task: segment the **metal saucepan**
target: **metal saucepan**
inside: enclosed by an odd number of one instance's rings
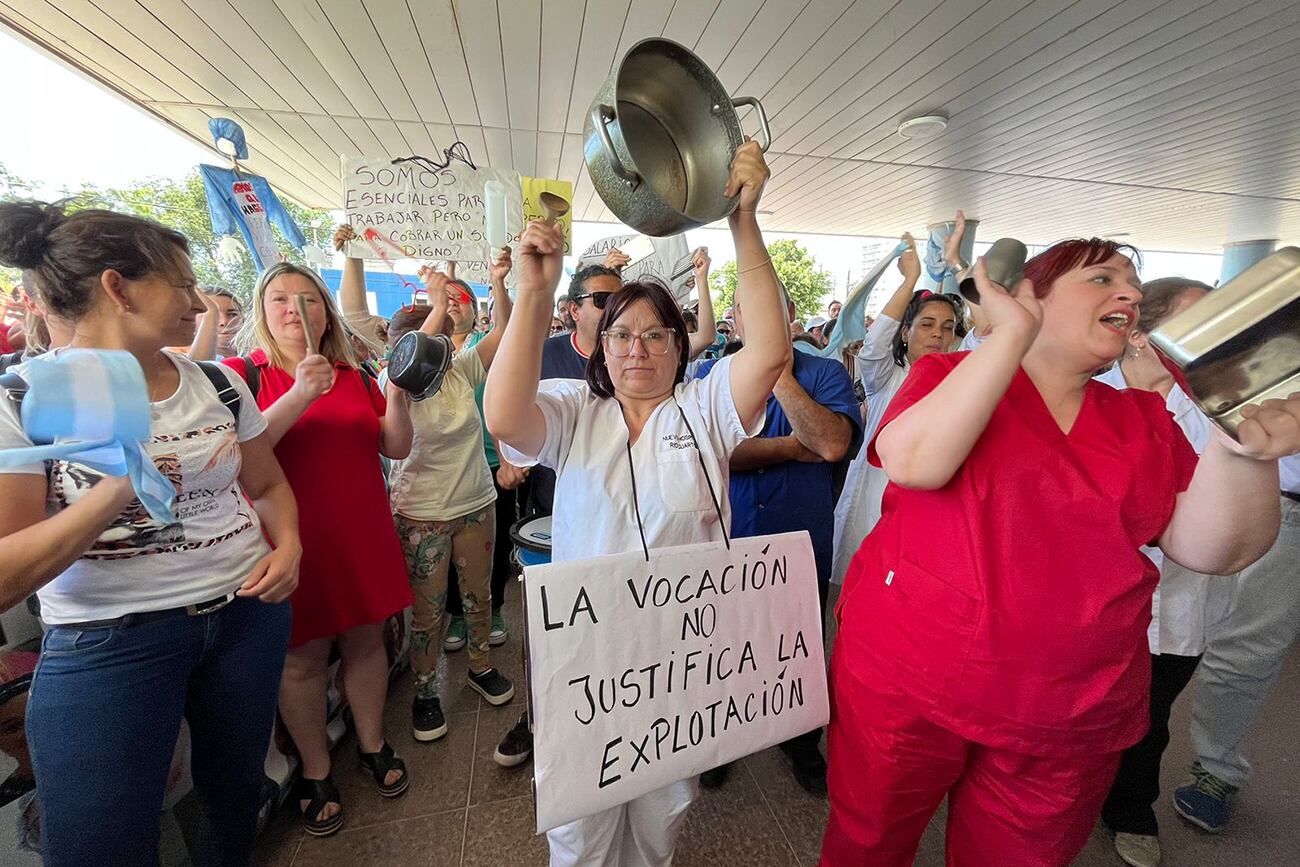
[[[738,197],[724,196],[734,153],[745,140],[735,106],[749,105],[756,109],[764,152],[772,144],[766,113],[757,99],[751,97],[731,98],[714,73],[692,51],[668,39],[653,38],[636,42],[595,96],[584,127],[586,165],[595,190],[610,210],[625,224],[645,234],[661,238],[705,225],[730,215],[738,205]]]
[[[1196,401],[1215,424],[1235,438],[1238,425],[1243,421],[1242,408],[1300,392],[1300,248],[1284,247],[1242,272],[1224,285],[1164,323],[1149,335],[1154,346],[1181,367]]]
[[[388,368],[389,379],[395,384],[410,393],[415,401],[424,400],[438,392],[449,369],[454,351],[450,340],[442,334],[431,336],[419,331],[411,331],[401,337],[394,346]]]

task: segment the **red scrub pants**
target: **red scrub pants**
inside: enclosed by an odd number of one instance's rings
[[[903,695],[880,692],[849,674],[843,659],[832,663],[833,703],[828,742],[830,816],[823,843],[821,867],[910,867],[923,832],[946,794],[949,800],[946,839],[948,867],[1054,867],[1068,865],[1087,841],[1118,768],[1120,752],[1077,758],[1038,757],[977,744],[923,718]]]

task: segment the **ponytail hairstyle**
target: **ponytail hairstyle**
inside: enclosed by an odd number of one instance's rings
[[[326,326],[319,340],[321,354],[333,364],[343,362],[352,367],[359,367],[359,362],[331,292],[316,272],[289,262],[279,262],[262,271],[253,293],[251,316],[246,316],[237,340],[238,347],[244,353],[260,347],[274,366],[285,369],[289,361],[280,350],[267,325],[265,309],[265,296],[270,284],[279,277],[286,275],[298,275],[307,279],[315,286],[326,314]]]
[[[102,273],[113,269],[128,280],[140,280],[152,274],[171,275],[178,271],[178,257],[190,254],[185,236],[151,220],[107,210],[96,209],[65,213],[64,202],[49,204],[36,201],[0,202],[0,264],[22,269],[50,313],[72,323],[86,317],[96,302]]]
[[[898,329],[895,333],[892,342],[892,356],[895,364],[901,368],[907,368],[907,345],[905,336],[924,308],[931,303],[939,303],[948,306],[953,312],[959,325],[964,315],[961,302],[956,296],[945,293],[934,293],[927,289],[913,295],[904,313]]]

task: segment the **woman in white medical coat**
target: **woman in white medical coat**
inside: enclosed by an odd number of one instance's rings
[[[667,289],[656,283],[627,283],[609,300],[600,325],[601,339],[589,361],[586,381],[550,380],[539,383],[542,341],[548,336],[555,289],[562,273],[563,237],[558,227],[536,222],[528,226],[517,247],[518,299],[487,382],[483,406],[487,424],[513,465],[540,463],[557,470],[552,559],[556,562],[723,539],[730,522],[727,460],[741,440],[761,430],[768,396],[781,372],[792,360],[784,296],[755,219],[758,202],[769,173],[757,144],[746,143],[735,155],[726,193],[740,196],[739,208],[729,219],[737,252],[738,298],[745,307],[748,338],[745,349],[721,361],[710,377],[683,384],[690,343],[682,313]],[[682,781],[548,832],[552,865],[604,865],[608,867],[652,867],[670,864],[678,833],[697,790],[694,779]]]
[[[957,296],[913,291],[921,273],[921,265],[913,242],[900,258],[898,266],[905,279],[870,327],[857,358],[857,368],[866,396],[867,414],[861,451],[850,465],[835,513],[833,581],[841,582],[852,558],[880,517],[882,496],[889,479],[882,469],[870,465],[866,459],[866,445],[874,435],[886,408],[906,378],[912,364],[925,354],[948,351],[954,340],[955,330],[961,311],[961,303]]]

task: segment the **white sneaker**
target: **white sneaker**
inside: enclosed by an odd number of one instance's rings
[[[1114,835],[1114,846],[1117,854],[1124,863],[1133,867],[1157,867],[1161,862],[1161,849],[1158,837],[1153,835],[1145,835],[1120,832]]]

